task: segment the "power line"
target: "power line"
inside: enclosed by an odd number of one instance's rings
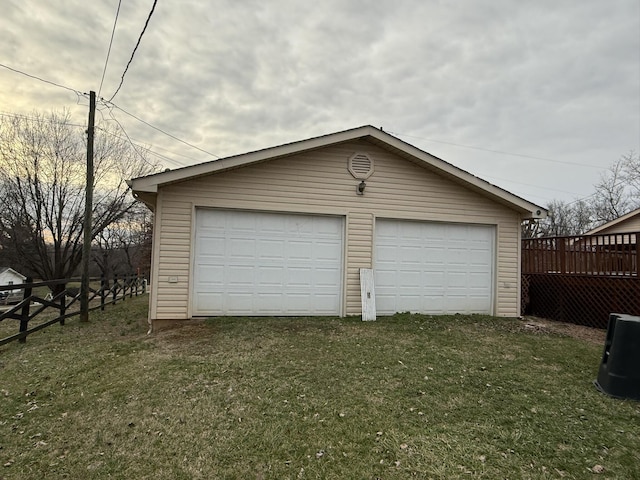
[[[167,156],[154,151],[149,148],[150,149],[146,149],[146,152],[150,154],[154,155],[180,168],[187,166],[179,161],[171,158]],[[157,145],[156,148],[158,148]]]
[[[472,149],[505,155],[534,159],[555,163],[559,163],[577,166],[587,167],[602,170],[602,167],[588,164],[583,164],[575,162],[564,161],[529,155],[503,151],[484,148],[460,144],[452,142],[430,139],[422,137],[399,133],[387,132],[394,135],[401,136],[410,138],[414,138],[436,143],[440,143],[460,147]],[[562,190],[550,188],[546,186],[539,186],[513,181],[514,180],[503,179],[489,175],[482,178],[493,178],[497,180],[506,181],[511,183],[533,187],[542,189],[546,191],[553,191],[572,194],[576,196],[573,201],[567,203],[567,205],[571,205],[581,201],[585,201],[595,196],[599,192],[594,192],[588,195],[579,197],[575,192],[570,192]],[[530,196],[535,196],[539,198],[543,198],[538,195],[528,194]]]
[[[214,154],[189,143],[143,120],[112,103],[110,105],[106,105],[109,110],[111,118],[117,123],[138,155],[146,161],[138,151],[135,144],[131,140],[119,121],[112,116],[111,107],[116,108],[144,124],[184,144],[201,151],[216,158],[221,158]],[[87,96],[80,91],[34,75],[25,72],[11,67],[0,62],[0,66],[11,71],[56,87],[64,89],[73,92],[77,97],[77,102],[79,103],[80,98]],[[40,122],[48,121],[45,119],[39,119],[23,115],[4,112],[0,112],[0,116],[18,118],[22,118]],[[171,158],[147,149],[151,153],[179,166],[185,165]],[[86,128],[86,125],[73,124],[69,123],[70,126],[82,128]],[[196,160],[182,155],[180,155],[191,160]]]
[[[125,136],[124,138],[100,127],[99,130],[106,134],[126,141],[130,144],[137,155],[141,157],[144,162],[148,165],[155,168],[157,165],[152,164],[140,153],[138,149],[142,150],[146,153],[154,155],[179,167],[184,167],[184,164],[176,160],[156,152],[145,146],[134,143],[133,139],[128,134],[121,123],[114,117],[112,111],[109,109],[109,114],[111,118],[111,121],[114,121]],[[105,122],[110,120],[105,119],[100,111],[102,117]]]
[[[200,159],[196,159],[192,157],[169,150],[158,145],[152,145],[153,148],[162,150],[171,154],[182,157],[191,161],[191,164],[202,162]],[[183,167],[188,165],[187,163],[172,159],[172,162]],[[142,140],[132,139],[137,142],[141,142]],[[170,158],[160,154],[156,154],[166,158]],[[149,150],[153,153],[157,153],[151,150]]]
[[[452,142],[437,140],[416,136],[401,133],[387,132],[393,135],[419,139],[431,142],[445,144],[460,147],[505,155],[545,161],[549,162],[566,164],[576,166],[580,166],[598,169],[601,171],[602,167],[593,165],[552,159],[530,155],[510,152],[460,144]]]
[[[139,147],[145,149],[146,152],[157,156],[179,167],[184,167],[190,164],[200,163],[202,159],[197,159],[156,145],[144,146],[144,141],[129,136],[128,139],[126,139],[106,130],[101,128],[100,130],[112,136],[125,140],[129,140]],[[101,109],[97,109],[100,113],[104,122],[109,122],[113,121],[117,123],[120,129],[124,131],[124,128],[120,122],[116,119],[113,116],[110,111],[110,119],[105,118]],[[152,150],[153,149],[159,149],[169,153],[174,156],[182,157],[190,161],[189,163],[172,158]]]
[[[100,84],[97,97],[100,98],[100,95],[108,65],[110,54],[114,38],[115,31],[118,19],[122,0],[119,0],[119,2],[116,13],[113,27],[111,37],[107,54]]]
[[[18,114],[6,112],[0,112],[0,116],[5,117],[15,118],[27,120],[38,123],[60,123],[56,120],[45,118],[40,118],[26,115],[22,114]],[[86,125],[77,124],[68,122],[65,122],[64,125],[81,128],[86,128]]]
[[[118,120],[113,117],[111,110],[109,110],[110,115],[113,120],[118,125],[136,154],[141,158],[143,162],[152,167],[156,167],[148,161],[138,150],[135,145],[131,140],[129,136]]]
[[[4,64],[0,63],[0,67],[2,67],[19,74],[29,77],[48,84],[70,91],[80,96],[84,95],[79,91],[69,87],[42,78],[22,71],[8,66]]]
[[[576,193],[544,186],[520,182],[509,179],[494,176],[490,175],[482,175],[482,178],[498,180],[499,181],[506,182],[518,185],[532,187],[549,191],[553,191],[558,192],[570,194],[578,196],[579,194]]]
[[[158,0],[154,0],[154,2],[150,12],[148,16],[142,31],[134,48],[131,56],[128,62],[122,75],[120,83],[118,87],[115,92],[109,100],[110,103],[115,96],[116,96],[123,84],[125,76],[132,61],[143,36],[145,32],[151,17],[153,14]]]
[[[118,125],[120,130],[121,130],[125,133],[126,137],[121,136],[114,133],[106,129],[100,127],[96,127],[96,129],[107,135],[114,137],[118,139],[126,141],[134,147],[143,150],[147,153],[154,155],[179,167],[183,167],[186,165],[181,162],[159,153],[154,151],[147,147],[138,143],[134,143],[138,141],[138,140],[132,138],[125,132],[123,127],[117,120],[113,119]],[[149,164],[149,163],[145,158],[145,163]],[[110,120],[103,119],[105,122]]]
[[[111,106],[119,110],[135,119],[144,124],[175,140],[180,142],[190,147],[200,151],[218,159],[221,158],[215,154],[205,150],[192,144],[185,141],[161,129],[130,113],[126,111],[120,107],[110,102],[108,102]]]

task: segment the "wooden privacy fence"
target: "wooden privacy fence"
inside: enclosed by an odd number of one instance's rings
[[[522,241],[522,313],[598,328],[607,328],[609,313],[625,313],[640,316],[640,258],[637,239],[640,232],[626,233],[526,239]]]
[[[56,323],[64,325],[65,319],[79,314],[79,288],[69,287],[69,283],[79,283],[81,279],[64,279],[38,282],[34,282],[29,277],[26,283],[6,286],[0,286],[0,292],[21,291],[20,300],[16,303],[8,304],[0,309],[0,322],[13,320],[18,322],[18,333],[0,339],[0,346],[15,340],[26,343],[26,336]],[[121,300],[142,294],[146,292],[146,280],[137,275],[115,276],[111,282],[104,277],[97,279],[91,279],[92,283],[100,282],[100,287],[96,289],[91,288],[89,296],[89,310],[104,309],[106,305],[114,304]],[[47,287],[49,291],[46,295],[38,294],[36,290],[43,291],[43,287]],[[5,302],[15,296],[15,292],[11,295],[3,295]]]

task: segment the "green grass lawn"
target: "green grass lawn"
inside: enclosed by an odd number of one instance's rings
[[[57,325],[29,337],[26,344],[13,343],[0,348],[0,479],[60,478],[247,479],[576,478],[640,479],[640,403],[613,399],[598,392],[594,386],[603,346],[564,336],[524,330],[522,321],[479,316],[434,317],[405,314],[368,323],[352,318],[223,318],[146,336],[146,296],[93,313],[89,325],[72,318],[64,327]]]

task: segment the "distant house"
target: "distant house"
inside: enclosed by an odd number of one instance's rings
[[[602,225],[587,232],[586,235],[609,235],[625,233],[626,234],[634,234],[626,236],[623,242],[626,244],[636,244],[635,233],[640,231],[640,208],[628,213],[616,219]]]
[[[27,277],[9,267],[0,267],[0,287],[23,284],[26,281]],[[16,303],[22,300],[23,290],[19,288],[15,289],[0,289],[0,304]]]
[[[599,257],[597,264],[601,270],[614,274],[629,274],[637,276],[640,271],[640,265],[639,246],[637,240],[638,232],[640,232],[640,208],[630,212],[587,232],[579,242]]]
[[[6,286],[22,284],[26,281],[27,277],[23,275],[9,267],[0,267],[0,286]],[[21,291],[20,289],[16,289],[12,290],[3,290],[6,292],[17,293]]]

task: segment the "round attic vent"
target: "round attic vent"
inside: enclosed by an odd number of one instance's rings
[[[356,152],[349,158],[348,163],[348,169],[352,176],[357,179],[362,180],[369,178],[373,173],[374,169],[373,160],[365,153],[360,152]]]

